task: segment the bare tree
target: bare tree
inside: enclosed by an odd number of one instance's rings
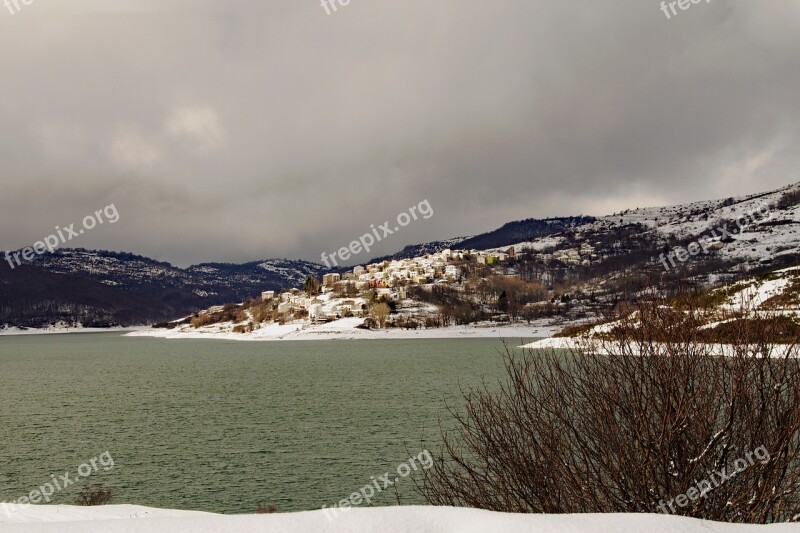
[[[374,304],[371,308],[370,312],[372,316],[380,326],[382,328],[384,327],[389,316],[391,312],[391,309],[388,304],[382,302]]]
[[[727,317],[720,329],[697,327],[707,321],[706,312],[687,300],[679,304],[662,302],[642,303],[635,312],[621,318],[609,332],[572,350],[517,351],[506,346],[505,361],[509,379],[498,388],[486,387],[464,393],[465,410],[452,409],[456,430],[441,432],[444,440],[433,467],[426,471],[419,487],[430,504],[465,506],[512,512],[555,513],[592,512],[664,512],[728,522],[770,523],[800,519],[798,450],[800,446],[800,361],[797,357],[798,327],[788,327],[783,318],[750,311]],[[752,453],[759,448],[769,453],[767,461],[752,461]],[[698,496],[697,486],[710,488]],[[723,336],[726,344],[721,346],[715,336]],[[739,460],[751,457],[745,469]]]

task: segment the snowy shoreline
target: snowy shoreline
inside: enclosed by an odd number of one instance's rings
[[[152,337],[168,339],[192,339],[254,341],[346,340],[390,340],[423,339],[486,338],[527,339],[549,337],[563,328],[564,324],[555,324],[551,321],[537,321],[530,324],[519,324],[509,325],[487,324],[411,330],[397,328],[376,330],[368,330],[356,328],[364,321],[357,318],[344,318],[331,323],[310,325],[299,323],[281,325],[271,324],[249,333],[236,333],[216,330],[212,327],[193,329],[144,329],[126,333],[125,337]]]
[[[126,337],[145,337],[169,339],[188,339],[254,341],[348,340],[391,340],[424,339],[491,338],[503,338],[511,340],[523,339],[528,340],[549,337],[564,328],[564,323],[555,323],[551,320],[533,321],[530,325],[524,324],[502,325],[485,323],[476,325],[410,330],[397,328],[376,330],[367,330],[355,328],[364,321],[358,319],[342,319],[326,324],[304,325],[299,323],[283,325],[273,324],[250,333],[233,333],[229,331],[216,331],[212,328],[186,329],[165,329],[146,326],[119,328],[51,327],[40,329],[31,328],[22,330],[17,328],[0,329],[0,338],[45,335],[105,333],[118,333]]]
[[[130,505],[116,505],[97,507],[50,506],[32,506],[9,513],[0,513],[0,523],[5,533],[161,533],[165,531],[204,533],[232,532],[243,533],[305,533],[311,531],[325,531],[331,533],[364,533],[377,531],[392,533],[411,531],[504,533],[508,532],[555,533],[619,533],[679,531],[683,533],[716,533],[797,532],[798,524],[749,525],[721,523],[683,517],[659,514],[576,514],[566,515],[512,514],[465,508],[415,506],[355,508],[329,522],[323,511],[250,515],[222,515],[202,512],[159,509]]]
[[[0,329],[0,337],[9,337],[47,335],[79,334],[100,333],[115,333],[113,332],[125,333],[142,329],[146,327],[125,327],[103,328],[68,327],[64,326],[50,326],[46,328],[28,328],[22,329],[14,327]]]

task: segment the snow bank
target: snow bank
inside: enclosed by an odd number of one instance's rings
[[[535,350],[542,349],[553,349],[576,350],[582,346],[582,342],[579,338],[563,337],[552,337],[543,339],[527,344],[521,346],[518,348]]]
[[[612,341],[603,342],[599,340],[580,338],[549,338],[540,340],[517,347],[528,350],[559,349],[579,352],[589,350],[601,355],[605,355],[623,353],[623,347],[620,343]],[[796,357],[800,356],[800,350],[790,345],[782,344],[775,344],[767,346],[765,351],[761,345],[752,345],[748,347],[717,343],[709,343],[702,346],[695,344],[695,353],[714,356],[731,357],[744,354],[757,354],[762,357],[767,356],[775,358]],[[651,343],[645,353],[652,354],[670,355],[670,349],[683,349],[681,344],[677,343],[671,346],[665,343]],[[636,342],[632,342],[624,347],[624,353],[631,354],[640,354],[639,346]]]
[[[85,333],[125,332],[130,331],[137,328],[125,328],[121,327],[107,328],[89,328],[81,326],[68,326],[60,323],[55,325],[42,328],[28,328],[22,329],[15,327],[4,327],[0,328],[0,336],[11,336],[34,335],[50,334],[51,335],[62,334]]]
[[[487,324],[411,330],[395,328],[376,330],[364,330],[356,327],[364,322],[359,318],[344,318],[333,322],[318,324],[308,324],[297,322],[284,325],[273,324],[265,325],[251,333],[235,333],[228,331],[221,331],[215,326],[200,328],[182,327],[171,330],[165,329],[148,329],[131,332],[125,336],[154,337],[170,339],[207,339],[249,341],[312,340],[410,339],[463,338],[484,338],[529,339],[549,336],[562,329],[564,324],[554,325],[548,321],[533,322],[530,326],[520,324],[500,326],[496,324]]]
[[[160,510],[127,505],[101,507],[33,506],[19,512],[17,523],[9,523],[6,516],[0,513],[1,531],[9,533],[143,533],[305,533],[312,532],[335,533],[418,533],[525,533],[665,533],[669,532],[698,533],[779,533],[800,531],[800,524],[781,524],[768,526],[725,524],[667,515],[641,514],[532,515],[497,513],[473,509],[437,507],[392,507],[353,509],[330,522],[322,511],[282,514],[229,516],[195,512]]]

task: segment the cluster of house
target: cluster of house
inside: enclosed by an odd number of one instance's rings
[[[595,258],[595,252],[594,247],[587,243],[582,243],[579,248],[560,250],[552,254],[553,258],[564,263],[569,264],[588,266],[593,258]]]
[[[320,295],[309,296],[304,292],[296,288],[276,295],[275,291],[266,291],[262,293],[262,300],[268,301],[277,299],[277,312],[283,314],[296,313],[302,311],[306,312],[309,320],[313,322],[326,322],[349,316],[362,317],[367,313],[367,302],[363,297],[345,298],[335,298],[331,287],[324,287]]]
[[[324,322],[350,316],[362,317],[367,314],[367,302],[363,295],[365,291],[372,289],[392,299],[405,299],[405,286],[412,285],[455,282],[462,277],[466,259],[485,265],[496,265],[516,255],[513,247],[504,252],[490,252],[474,250],[455,250],[445,249],[440,252],[410,259],[396,260],[356,267],[342,274],[334,273],[323,275],[320,295],[309,296],[297,288],[276,295],[275,291],[262,292],[262,300],[278,300],[277,311],[283,314],[306,311],[311,322]],[[347,285],[354,287],[354,297],[335,297],[334,293],[347,294]]]
[[[354,282],[357,290],[400,287],[412,284],[446,283],[459,280],[462,275],[463,261],[472,257],[477,264],[494,265],[504,261],[515,254],[514,247],[505,252],[490,252],[474,250],[457,250],[445,249],[440,252],[410,259],[394,260],[365,266],[356,266],[351,272],[326,274],[322,281],[324,286],[331,287],[341,282]]]

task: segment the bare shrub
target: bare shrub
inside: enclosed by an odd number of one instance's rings
[[[273,301],[262,301],[257,303],[256,303],[251,306],[251,312],[253,319],[256,324],[262,323],[269,319],[272,319],[273,309]]]
[[[486,387],[464,393],[465,411],[452,410],[457,429],[442,432],[444,442],[433,467],[426,471],[419,487],[430,504],[476,507],[498,511],[544,513],[609,512],[663,512],[661,504],[671,501],[703,480],[720,481],[711,491],[683,506],[674,505],[675,514],[729,522],[768,523],[800,519],[798,450],[800,446],[800,362],[797,357],[797,338],[786,339],[788,329],[783,320],[766,320],[763,313],[744,312],[724,330],[726,347],[710,343],[700,327],[702,311],[695,307],[658,302],[640,305],[637,312],[622,318],[611,333],[570,351],[517,351],[506,346],[505,361],[509,379],[497,389]],[[763,446],[771,457],[721,481],[716,472],[734,473],[734,461]],[[775,344],[776,332],[781,334],[787,344]]]
[[[253,323],[237,325],[232,328],[233,333],[243,334],[248,333],[254,331],[255,327]]]
[[[800,204],[800,189],[790,191],[786,192],[780,199],[777,204],[777,208],[780,210],[786,209]]]
[[[380,326],[379,325],[377,321],[370,317],[367,317],[361,325],[357,326],[358,327],[356,328],[369,330],[376,329]]]
[[[257,514],[271,514],[277,512],[277,507],[272,504],[259,504],[256,509]]]
[[[112,501],[113,497],[112,489],[99,487],[100,488],[87,488],[82,490],[74,502],[75,506],[94,506],[107,505]]]

